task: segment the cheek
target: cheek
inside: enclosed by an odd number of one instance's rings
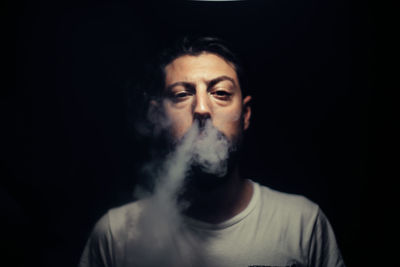
[[[226,112],[215,114],[214,120],[214,125],[221,131],[231,139],[234,136],[240,131],[241,123],[241,111],[239,110],[231,110]]]
[[[168,125],[171,132],[175,138],[181,138],[191,126],[192,124],[193,119],[190,111],[185,108],[179,109],[174,108],[167,104],[168,105],[164,105],[165,115],[166,113],[166,119],[170,121],[169,122]]]

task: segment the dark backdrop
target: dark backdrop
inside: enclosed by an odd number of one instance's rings
[[[249,80],[247,92],[254,96],[251,126],[246,136],[242,170],[243,175],[276,189],[304,195],[320,205],[333,225],[341,249],[348,266],[361,265],[360,248],[363,244],[360,213],[363,193],[369,177],[370,153],[370,134],[369,121],[373,83],[373,23],[367,3],[357,4],[352,0],[279,1],[249,1],[226,3],[178,2],[166,1],[143,4],[111,1],[82,2],[50,1],[6,2],[4,32],[12,47],[4,52],[13,59],[5,78],[13,82],[2,91],[3,139],[1,153],[2,174],[0,194],[5,226],[2,230],[2,250],[13,264],[4,266],[75,266],[93,225],[107,209],[129,201],[137,178],[136,171],[141,166],[145,147],[131,130],[137,115],[128,105],[137,105],[139,99],[131,98],[134,83],[141,78],[143,66],[156,49],[183,33],[196,33],[219,36],[228,40],[242,56]]]

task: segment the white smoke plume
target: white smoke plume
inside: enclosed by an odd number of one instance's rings
[[[230,143],[213,125],[211,120],[207,120],[201,128],[198,121],[194,121],[193,125],[177,145],[174,151],[169,154],[164,162],[158,170],[154,170],[156,183],[152,195],[143,200],[143,208],[138,219],[137,228],[137,234],[135,243],[140,244],[139,248],[142,261],[140,266],[202,266],[200,239],[186,227],[182,214],[182,209],[186,208],[191,203],[178,203],[178,195],[183,189],[185,178],[193,165],[200,168],[203,172],[216,175],[215,180],[227,173],[227,159],[231,148]]]

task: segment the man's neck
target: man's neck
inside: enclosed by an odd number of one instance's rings
[[[235,169],[227,179],[223,185],[212,187],[207,190],[196,190],[196,188],[189,191],[195,190],[195,192],[189,192],[193,198],[191,199],[189,208],[184,211],[186,215],[195,219],[215,224],[220,223],[229,219],[240,213],[242,211],[247,207],[253,194],[253,187],[250,181],[241,179],[239,175],[238,169]]]

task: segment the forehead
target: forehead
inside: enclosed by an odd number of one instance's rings
[[[236,72],[234,66],[230,63],[221,57],[214,54],[208,53],[204,53],[196,56],[189,55],[185,55],[177,58],[165,67],[166,79],[166,85],[179,81],[195,82],[201,80],[207,81],[223,75],[230,77],[235,80],[236,84],[238,84],[238,80]]]

